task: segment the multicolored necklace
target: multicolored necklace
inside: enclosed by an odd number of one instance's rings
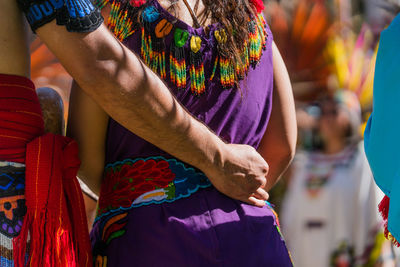
[[[259,62],[266,47],[267,34],[265,29],[266,23],[261,13],[248,22],[249,36],[240,55],[243,64],[235,63],[233,59],[225,57],[219,52],[219,48],[228,40],[227,32],[222,28],[214,30],[213,35],[217,44],[216,48],[217,52],[215,57],[211,74],[206,78],[204,67],[203,52],[204,44],[202,38],[179,26],[178,19],[171,21],[161,15],[157,5],[157,0],[143,1],[132,0],[126,3],[120,0],[97,0],[96,3],[100,8],[104,7],[107,3],[111,3],[111,12],[107,23],[108,27],[121,42],[137,31],[141,30],[141,45],[140,54],[143,61],[164,80],[169,81],[180,90],[186,89],[190,81],[191,92],[195,95],[200,96],[205,92],[206,82],[214,80],[218,71],[221,84],[224,89],[230,89],[235,87],[237,81],[244,79],[250,67],[255,68]],[[195,26],[201,27],[195,15],[191,13]],[[168,50],[165,40],[168,36],[171,40]],[[194,12],[188,3],[184,0],[190,11]]]

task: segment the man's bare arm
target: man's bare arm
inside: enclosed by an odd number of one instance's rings
[[[38,29],[37,33],[44,43],[49,47],[86,93],[91,97],[112,117],[122,125],[139,136],[156,145],[165,151],[184,161],[201,169],[210,179],[216,188],[229,196],[260,206],[264,205],[263,200],[254,198],[253,193],[257,192],[258,197],[267,198],[267,194],[259,187],[265,184],[268,165],[260,155],[251,147],[242,145],[226,145],[206,127],[188,114],[174,98],[161,80],[140,61],[137,56],[118,42],[104,26],[89,34],[67,32],[65,28],[59,26],[53,21]]]

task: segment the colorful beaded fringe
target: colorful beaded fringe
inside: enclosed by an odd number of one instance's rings
[[[206,84],[205,70],[202,52],[202,39],[198,36],[192,35],[188,32],[175,26],[173,22],[160,18],[160,14],[156,7],[149,4],[144,5],[145,1],[133,0],[121,3],[121,0],[97,0],[96,5],[101,8],[111,2],[111,13],[107,25],[119,40],[123,41],[137,30],[141,28],[141,49],[140,54],[143,61],[155,72],[159,74],[162,79],[166,80],[168,75],[171,83],[179,89],[186,89],[190,82],[191,93],[199,96],[205,92]],[[264,17],[260,14],[248,22],[249,32],[249,37],[240,56],[242,62],[240,64],[231,58],[225,58],[220,54],[216,56],[211,74],[207,81],[213,81],[219,69],[219,75],[221,84],[224,89],[234,88],[238,81],[243,80],[247,74],[250,67],[255,68],[260,60],[263,52],[266,47],[267,34],[265,29],[266,23]],[[219,46],[224,44],[227,40],[227,35],[224,29],[214,31],[214,36]],[[166,49],[165,38],[173,33],[170,49]]]
[[[123,2],[119,1],[101,0],[95,0],[94,2],[100,9],[105,7],[109,2],[111,5],[111,9],[110,14],[106,23],[108,28],[112,31],[118,40],[122,41],[134,33],[137,26],[134,22],[135,15],[138,11],[140,6],[136,5],[132,5],[138,1]]]
[[[177,28],[174,33],[174,43],[171,47],[170,56],[170,74],[171,82],[176,85],[178,89],[185,89],[187,84],[186,82],[187,78],[186,71],[185,50],[184,47],[187,42],[189,38],[189,32]]]

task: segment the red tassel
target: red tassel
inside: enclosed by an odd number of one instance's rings
[[[14,240],[14,254],[15,266],[25,266],[27,234],[30,233],[30,246],[28,266],[73,267],[92,266],[92,259],[82,194],[75,176],[79,166],[77,144],[70,139],[65,137],[48,134],[35,139],[27,145],[26,162],[26,198],[27,212],[20,236]]]
[[[387,221],[388,217],[389,208],[390,198],[385,195],[385,196],[380,203],[378,207],[382,217],[383,217],[384,221]]]
[[[392,242],[395,246],[400,247],[400,245],[399,243],[389,231],[388,228],[388,219],[390,203],[390,199],[389,197],[385,195],[385,196],[382,200],[378,206],[380,212],[384,222],[384,234],[386,238]]]

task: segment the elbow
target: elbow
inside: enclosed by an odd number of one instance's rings
[[[281,146],[275,151],[274,156],[275,159],[278,164],[276,165],[282,166],[279,168],[283,171],[289,166],[293,159],[295,155],[295,147],[293,147],[288,145],[286,146]]]
[[[268,163],[271,167],[277,168],[283,172],[289,165],[293,159],[295,155],[295,147],[290,145],[282,145],[274,144],[274,146],[269,146],[268,149],[259,149],[258,151],[261,155]]]
[[[292,134],[288,135],[288,137],[285,142],[281,145],[282,149],[282,155],[283,161],[287,163],[287,166],[291,163],[294,158],[296,153],[297,141],[297,129],[295,126],[294,129],[292,132]]]
[[[282,165],[285,166],[285,170],[288,167],[294,158],[295,154],[295,148],[290,148],[285,151],[285,153],[282,153],[281,160]]]
[[[277,183],[292,161],[295,153],[295,149],[290,146],[284,148],[280,147],[271,151],[271,152],[264,156],[270,167],[270,171],[267,177],[267,183],[265,187],[267,191],[269,190]]]
[[[279,169],[285,170],[289,165],[292,161],[295,155],[296,149],[295,145],[293,144],[294,145],[287,143],[286,144],[282,144],[276,147],[275,151],[273,153],[273,157],[278,164],[276,164],[282,167]]]
[[[284,159],[285,158],[287,160],[288,164],[289,165],[292,161],[294,158],[296,151],[296,145],[294,141],[293,144],[288,144],[286,150]]]

